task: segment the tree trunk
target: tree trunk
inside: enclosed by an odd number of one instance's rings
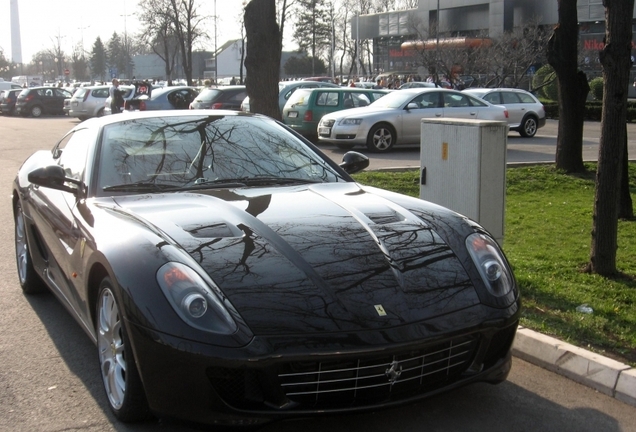
[[[559,92],[558,98],[559,108],[559,121],[556,156],[556,167],[569,173],[576,172],[584,172],[585,168],[583,164],[582,149],[585,103],[589,91],[589,87],[585,73],[578,70],[578,28],[576,0],[558,0],[558,11],[559,21],[548,43],[547,52],[548,63],[554,68],[557,77]]]
[[[278,105],[278,85],[280,72],[281,46],[280,30],[276,21],[276,9],[275,0],[253,0],[246,6],[244,18],[247,41],[245,64],[246,70],[246,87],[247,93],[250,98],[250,111],[264,114],[279,120],[283,119]]]
[[[634,216],[633,205],[630,190],[629,179],[628,140],[627,127],[625,124],[625,137],[623,141],[623,149],[622,170],[620,186],[619,208],[618,213],[618,219],[634,220]]]
[[[598,55],[603,69],[604,86],[602,118],[593,220],[592,238],[589,271],[605,276],[612,276],[617,273],[616,262],[619,199],[619,188],[623,171],[623,163],[625,139],[628,84],[631,65],[632,19],[635,0],[604,0],[606,15],[606,24],[605,45]]]

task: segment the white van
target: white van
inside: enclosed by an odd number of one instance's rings
[[[15,89],[19,89],[22,88],[20,85],[12,82],[6,81],[0,81],[0,91],[5,90]]]

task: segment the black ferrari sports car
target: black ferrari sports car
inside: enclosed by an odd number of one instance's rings
[[[73,128],[51,151],[37,151],[21,166],[12,188],[17,268],[21,287],[27,295],[49,290],[57,296],[97,346],[99,365],[110,407],[121,421],[137,421],[153,414],[205,424],[247,425],[288,417],[360,411],[395,406],[478,381],[494,383],[505,381],[511,366],[511,349],[520,313],[519,293],[510,266],[495,240],[476,223],[459,214],[429,202],[358,184],[349,175],[367,168],[369,161],[363,154],[348,152],[339,166],[302,137],[269,117],[226,111],[143,112],[89,119]]]

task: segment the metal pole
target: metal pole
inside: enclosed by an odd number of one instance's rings
[[[216,85],[217,83],[218,66],[217,49],[217,19],[216,0],[214,0],[214,28],[215,26],[214,35],[214,81]]]

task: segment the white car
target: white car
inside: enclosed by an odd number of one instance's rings
[[[322,142],[332,143],[341,148],[350,148],[356,145],[366,145],[369,150],[375,152],[389,151],[394,145],[411,144],[419,144],[421,133],[421,118],[459,118],[493,120],[507,122],[508,113],[505,107],[494,105],[472,96],[457,91],[438,88],[414,88],[401,90],[390,93],[366,107],[356,108],[331,113],[324,116],[318,126],[318,139]]]
[[[546,121],[546,115],[544,106],[535,96],[524,90],[512,88],[472,88],[462,91],[480,98],[490,103],[505,106],[509,113],[508,123],[511,130],[517,131],[522,137],[532,137],[536,134],[537,130],[545,125]]]

